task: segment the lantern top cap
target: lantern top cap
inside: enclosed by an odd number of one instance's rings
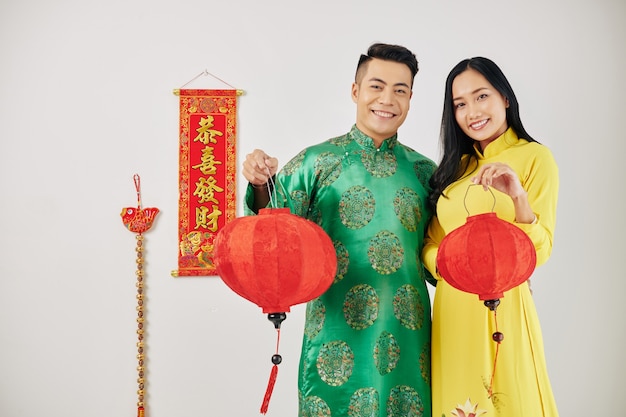
[[[261,208],[258,213],[260,215],[284,213],[291,213],[290,209],[288,208]]]
[[[488,212],[484,213],[476,214],[468,216],[466,220],[467,222],[488,218],[493,218],[493,217],[500,219],[495,212]]]

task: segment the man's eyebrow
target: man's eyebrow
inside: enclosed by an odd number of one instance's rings
[[[379,82],[386,85],[388,84],[383,80],[379,78],[375,77],[373,77],[368,80],[370,81]]]
[[[371,78],[370,77],[369,81],[379,82],[385,85],[387,85],[387,83],[383,80],[379,78],[375,77]],[[403,82],[399,82],[399,83],[394,84],[394,86],[404,86],[408,88],[410,88],[409,85]]]

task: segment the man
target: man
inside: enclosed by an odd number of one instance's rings
[[[415,54],[401,46],[375,43],[359,60],[351,96],[357,107],[356,122],[348,133],[305,149],[288,162],[276,176],[278,161],[258,149],[247,155],[242,171],[249,184],[246,195],[247,214],[252,214],[268,204],[272,194],[272,206],[290,208],[292,213],[309,219],[320,225],[332,239],[337,253],[338,267],[334,282],[324,294],[307,305],[299,375],[299,416],[431,416],[430,383],[430,302],[425,282],[427,274],[420,259],[424,233],[431,215],[427,203],[429,178],[436,167],[431,160],[400,143],[396,133],[408,114],[414,78],[419,69]]]

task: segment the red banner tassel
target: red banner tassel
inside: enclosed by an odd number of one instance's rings
[[[260,411],[262,414],[266,414],[267,412],[270,400],[273,390],[277,376],[278,370],[278,365],[273,365],[270,375],[267,388]]]

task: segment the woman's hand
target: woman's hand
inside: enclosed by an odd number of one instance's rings
[[[482,185],[485,190],[491,187],[510,196],[513,202],[515,209],[515,222],[530,224],[537,222],[537,218],[528,201],[528,196],[526,191],[522,186],[519,178],[516,172],[506,164],[497,162],[482,166],[476,175],[472,179],[473,183]]]
[[[506,164],[497,162],[484,165],[472,179],[473,183],[482,185],[485,190],[491,187],[510,196],[512,199],[516,199],[527,194],[522,186],[517,173],[509,166]]]

